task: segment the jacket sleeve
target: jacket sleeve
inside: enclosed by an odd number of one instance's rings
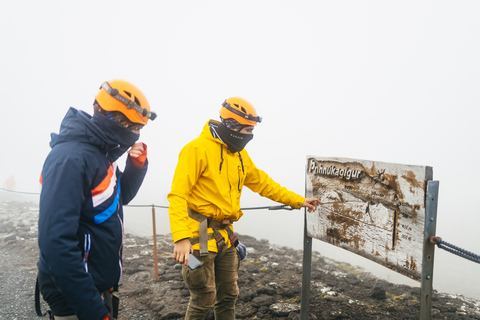
[[[40,198],[39,226],[38,241],[43,263],[42,267],[52,278],[59,291],[66,299],[68,303],[76,312],[79,319],[102,319],[108,314],[108,310],[105,306],[101,297],[91,277],[85,270],[83,260],[76,233],[79,225],[82,204],[85,198],[83,160],[78,158],[49,156],[42,172],[42,188]]]
[[[274,201],[300,209],[305,199],[304,197],[295,193],[280,185],[271,178],[263,171],[258,169],[254,164],[246,152],[245,151],[244,157],[246,156],[249,162],[248,171],[246,176],[244,185],[253,191],[258,193],[262,196],[266,197]]]
[[[188,217],[187,206],[188,198],[198,179],[206,165],[204,158],[199,156],[199,149],[191,144],[187,144],[180,152],[172,183],[171,191],[168,195],[170,224],[173,240],[175,242],[187,238],[191,238],[192,234],[188,228]]]
[[[126,205],[135,197],[142,184],[148,168],[148,158],[145,162],[143,167],[141,168],[134,165],[130,157],[128,155],[124,172],[120,179],[121,194],[122,200],[122,204]]]

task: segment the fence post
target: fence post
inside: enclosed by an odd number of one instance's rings
[[[430,320],[431,316],[433,285],[434,253],[435,245],[430,242],[430,237],[435,235],[436,230],[437,208],[438,199],[439,181],[427,181],[427,187],[425,209],[425,221],[424,236],[423,257],[421,279],[421,290],[420,313],[420,320]]]
[[[158,267],[157,248],[157,242],[156,229],[155,210],[155,205],[152,205],[152,216],[153,232],[153,236],[154,256],[154,264],[155,276],[155,280],[158,281]]]
[[[311,275],[311,266],[312,244],[312,238],[308,236],[307,231],[307,212],[305,209],[304,228],[304,233],[303,256],[303,265],[302,280],[301,303],[301,309],[300,320],[308,320],[309,314],[310,287]]]

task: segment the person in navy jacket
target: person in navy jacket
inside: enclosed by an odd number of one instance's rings
[[[112,292],[118,285],[122,272],[123,214],[122,206],[128,204],[137,194],[147,171],[147,146],[138,141],[140,131],[149,119],[154,120],[157,114],[152,113],[145,97],[139,89],[127,81],[114,80],[103,83],[95,98],[93,116],[71,107],[62,122],[59,134],[52,133],[50,145],[52,149],[46,159],[40,177],[41,185],[38,231],[39,259],[38,287],[44,299],[50,307],[53,319],[66,319],[95,320],[114,319],[115,312],[112,301]],[[128,155],[123,173],[117,166],[116,160],[127,151]]]

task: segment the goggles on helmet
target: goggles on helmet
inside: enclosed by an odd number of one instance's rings
[[[248,120],[253,121],[260,123],[261,123],[262,119],[262,117],[258,116],[256,117],[251,114],[248,114],[248,115],[232,107],[231,107],[230,103],[229,103],[225,100],[222,104],[222,106],[233,113],[242,117]]]
[[[153,121],[157,116],[155,112],[151,112],[135,103],[134,101],[127,98],[121,94],[119,92],[117,89],[111,87],[109,83],[106,81],[101,85],[100,89],[103,89],[102,88],[111,96],[125,105],[128,109],[132,109],[136,111],[149,119]]]
[[[132,131],[140,131],[144,126],[144,125],[137,123],[132,122],[122,113],[118,111],[106,111],[102,110],[101,113],[103,114],[109,119],[113,121],[118,123],[124,127]]]
[[[221,122],[229,129],[236,130],[240,130],[246,127],[251,126],[249,125],[245,125],[240,123],[236,120],[232,118],[224,119],[220,116]]]

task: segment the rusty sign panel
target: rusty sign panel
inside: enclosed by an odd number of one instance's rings
[[[307,156],[306,179],[307,197],[318,197],[323,203],[315,212],[307,213],[307,236],[327,242],[358,254],[416,280],[421,279],[421,271],[425,214],[425,193],[427,181],[432,179],[432,167],[407,165],[341,158],[324,158]]]

